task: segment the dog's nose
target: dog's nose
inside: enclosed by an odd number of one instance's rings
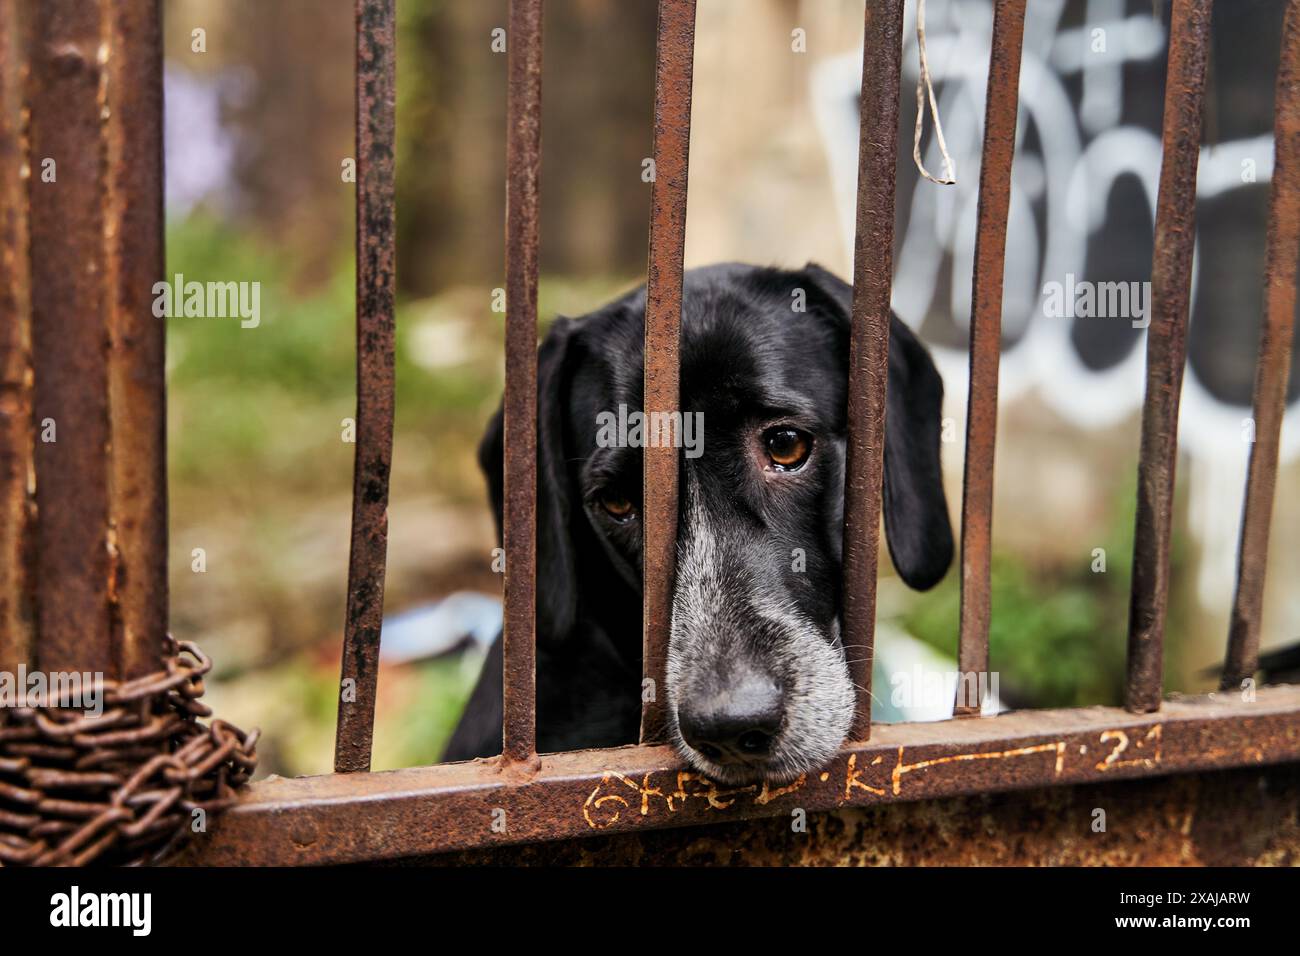
[[[781,728],[783,714],[784,694],[780,685],[764,676],[752,675],[702,698],[684,701],[678,705],[679,729],[686,743],[706,758],[718,764],[742,763],[767,756]]]

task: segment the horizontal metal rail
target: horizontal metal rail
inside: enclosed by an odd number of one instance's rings
[[[847,746],[825,769],[784,786],[725,787],[686,770],[669,747],[644,745],[542,756],[535,771],[494,759],[361,775],[336,775],[255,782],[241,802],[216,820],[207,834],[199,835],[176,862],[209,865],[307,865],[381,860],[493,845],[512,844],[791,814],[795,808],[814,811],[1053,785],[1089,783],[1300,760],[1300,685],[1260,688],[1252,703],[1235,694],[1170,700],[1159,714],[1137,715],[1122,709],[1103,707],[1013,713],[997,717],[928,723],[876,725],[871,742]]]

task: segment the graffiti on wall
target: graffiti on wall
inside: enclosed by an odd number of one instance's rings
[[[1142,402],[1153,224],[1161,157],[1161,127],[1167,27],[1146,0],[1039,0],[1028,7],[1020,85],[1020,109],[1007,242],[1000,393],[1005,402],[1021,398],[1042,402],[1075,427],[1096,428],[1124,421]],[[1194,263],[1188,359],[1180,420],[1180,446],[1191,459],[1191,519],[1199,537],[1227,559],[1207,562],[1200,575],[1203,598],[1221,605],[1230,593],[1242,487],[1252,434],[1250,402],[1263,301],[1264,237],[1273,160],[1272,104],[1280,34],[1281,4],[1239,4],[1216,11],[1205,137],[1198,174],[1198,236]],[[927,56],[958,184],[944,187],[919,180],[910,154],[917,66],[914,5],[908,4],[905,33],[893,300],[895,312],[930,344],[951,396],[964,398],[968,385],[967,351],[980,155],[992,12],[985,0],[932,0],[927,6]],[[861,53],[825,60],[814,73],[812,100],[834,186],[842,236],[851,250],[854,216]],[[1284,461],[1300,453],[1300,424],[1289,413],[1281,447]],[[931,136],[924,157],[928,169],[942,162]],[[1299,375],[1288,394],[1292,409],[1300,398]]]

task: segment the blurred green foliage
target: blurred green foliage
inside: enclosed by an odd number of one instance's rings
[[[350,469],[350,447],[340,442],[341,420],[355,414],[354,267],[350,250],[341,250],[337,268],[326,284],[296,289],[292,258],[283,250],[200,212],[170,226],[168,234],[169,273],[183,272],[189,280],[240,276],[261,283],[261,325],[244,329],[233,319],[176,319],[169,326],[169,384],[173,414],[182,424],[172,435],[171,462],[173,480],[212,486],[227,484],[232,475],[255,476],[290,493],[319,489],[323,481],[336,486],[340,464]],[[469,361],[432,371],[412,361],[409,338],[420,325],[445,318],[437,300],[412,308],[399,302],[397,324],[397,432],[445,440],[449,430],[464,437],[482,428],[481,412],[501,377],[491,363]],[[501,320],[489,313],[485,291],[481,318],[489,345]],[[303,467],[312,459],[328,467]]]
[[[236,319],[172,319],[168,325],[169,405],[173,424],[170,440],[170,460],[173,483],[228,488],[233,477],[248,476],[289,490],[304,491],[323,476],[319,470],[301,468],[303,458],[320,451],[326,441],[338,445],[337,428],[326,429],[333,418],[321,415],[322,406],[345,409],[351,389],[348,374],[353,354],[347,331],[351,313],[351,277],[339,274],[325,289],[300,298],[292,293],[283,256],[201,212],[170,226],[168,233],[168,274],[183,273],[187,280],[238,278],[260,283],[261,324],[255,328],[242,328]]]
[[[410,669],[410,679],[400,717],[385,721],[376,742],[373,764],[376,770],[427,765],[438,762],[467,702],[477,675],[463,666],[460,660],[442,659],[422,663]]]
[[[168,323],[169,459],[173,535],[178,544],[173,573],[173,620],[180,631],[206,641],[226,669],[213,683],[231,720],[268,732],[266,768],[285,773],[324,772],[333,740],[338,673],[336,653],[346,578],[347,518],[355,445],[342,441],[342,421],[355,415],[354,265],[350,247],[340,243],[336,268],[324,283],[303,278],[293,250],[200,210],[168,225],[168,274],[198,280],[260,282],[260,325],[243,329],[236,318],[173,318]],[[493,289],[462,286],[426,299],[399,299],[397,306],[397,398],[391,495],[393,504],[453,502],[460,509],[486,509],[486,495],[474,458],[480,436],[499,401],[502,384],[504,315],[492,311]],[[456,661],[431,661],[383,671],[376,731],[375,767],[409,766],[436,761],[476,678]],[[390,546],[389,611],[444,596],[446,587],[464,587],[486,568],[430,567]],[[544,322],[558,313],[581,314],[632,284],[630,279],[607,277],[577,281],[544,276],[538,296]],[[189,548],[198,542],[211,552],[208,574],[190,574]]]
[[[337,267],[327,284],[297,288],[292,253],[201,212],[168,225],[168,274],[183,273],[187,280],[238,278],[261,282],[261,325],[245,329],[234,319],[173,319],[168,327],[170,410],[182,426],[173,430],[171,453],[172,480],[219,487],[234,475],[274,482],[287,491],[306,491],[332,479],[329,470],[303,465],[314,458],[335,467],[339,460],[341,420],[355,413],[354,267],[351,248],[340,249]],[[396,430],[394,467],[405,473],[419,470],[428,486],[482,495],[477,474],[468,486],[459,470],[499,400],[503,373],[503,314],[491,311],[492,288],[465,287],[427,299],[397,302]],[[634,283],[615,276],[580,280],[545,276],[539,290],[539,312],[545,324],[558,313],[582,314]]]
[[[1001,689],[1021,707],[1064,707],[1102,704],[1119,705],[1123,701],[1135,500],[1133,483],[1126,483],[1111,507],[1106,529],[1095,547],[1105,549],[1105,572],[1093,571],[1092,548],[1080,549],[1085,558],[1075,565],[1030,562],[1018,555],[995,550],[991,572],[990,668],[1000,673]],[[909,632],[950,657],[955,655],[960,613],[960,572],[956,567],[935,590],[916,597],[902,621]],[[1179,537],[1175,536],[1171,554],[1172,574],[1177,577],[1187,563]],[[1166,673],[1177,673],[1178,641],[1166,641]],[[1184,617],[1182,607],[1171,601],[1168,630],[1179,634]]]
[[[289,775],[329,772],[337,717],[338,663],[334,656],[306,651],[262,670],[211,684],[207,702],[238,726],[262,728],[259,773],[274,772]],[[465,664],[477,664],[477,656],[472,662],[449,658],[381,669],[371,769],[383,770],[437,763],[468,699],[477,674]]]

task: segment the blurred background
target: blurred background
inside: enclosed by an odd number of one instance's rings
[[[350,0],[166,0],[167,270],[193,280],[260,281],[262,324],[175,318],[168,329],[172,630],[211,652],[219,667],[208,693],[224,718],[264,729],[261,772],[320,773],[331,767],[347,558],[353,450],[343,424],[354,413],[353,186],[341,173],[353,152],[353,6]],[[994,532],[992,656],[1004,701],[1033,708],[1121,701],[1145,334],[1124,317],[1058,319],[1044,313],[1045,284],[1149,279],[1168,4],[1143,0],[1034,0],[1027,22],[1007,264]],[[398,0],[398,399],[391,496],[387,611],[374,752],[375,769],[435,762],[458,717],[499,617],[492,523],[473,452],[502,389],[503,316],[490,308],[503,279],[505,54],[493,51],[492,30],[506,27],[506,0]],[[1198,197],[1198,248],[1182,423],[1166,687],[1186,691],[1211,690],[1227,633],[1248,443],[1249,402],[1260,320],[1274,84],[1283,3],[1236,0],[1217,9]],[[731,260],[796,266],[813,259],[850,278],[863,0],[699,0],[686,264]],[[543,320],[586,312],[644,279],[649,195],[641,164],[650,155],[655,0],[547,0],[545,26],[540,310]],[[954,523],[959,519],[971,265],[991,9],[990,0],[927,0],[927,52],[958,184],[920,182],[910,158],[917,72],[914,0],[908,0],[901,115],[894,309],[928,341],[947,382],[945,466]],[[956,572],[925,596],[906,591],[882,557],[879,623],[884,668],[952,668],[959,596]],[[1293,643],[1300,631],[1294,536],[1300,524],[1293,408],[1277,486],[1263,646]],[[927,131],[925,163],[936,172],[942,164]]]

